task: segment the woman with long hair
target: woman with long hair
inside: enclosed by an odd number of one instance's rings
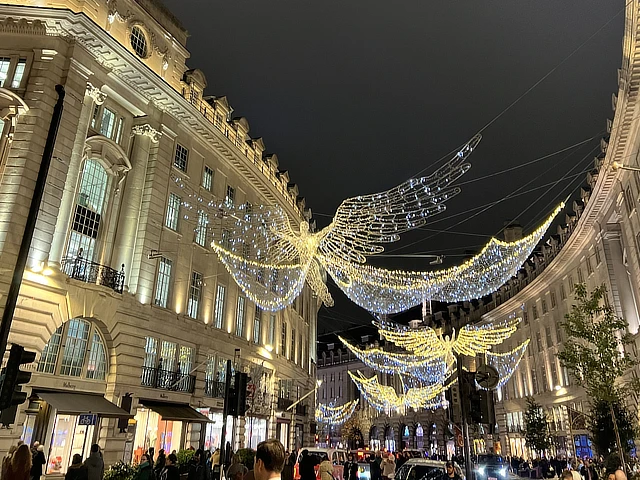
[[[7,463],[5,471],[3,471],[3,480],[29,480],[32,463],[32,455],[30,449],[26,444],[22,444],[17,449]]]

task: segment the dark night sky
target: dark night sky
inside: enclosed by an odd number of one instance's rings
[[[484,139],[470,159],[474,167],[461,179],[463,193],[448,203],[448,210],[425,228],[452,230],[444,233],[422,230],[406,234],[405,248],[396,253],[439,252],[447,254],[446,265],[460,262],[464,250],[477,249],[500,230],[504,221],[517,219],[529,230],[584,181],[585,175],[569,177],[550,189],[546,187],[504,201],[472,218],[475,207],[501,199],[520,188],[522,192],[586,170],[591,164],[608,118],[612,118],[611,95],[617,91],[617,70],[620,66],[624,16],[622,0],[329,0],[235,0],[229,1],[163,0],[190,31],[188,66],[202,69],[208,78],[208,95],[227,95],[236,115],[248,117],[252,136],[262,136],[269,152],[275,152],[315,214],[319,226],[325,226],[343,198],[389,189],[424,169],[431,170],[439,158],[461,145],[552,69],[557,70],[484,131]],[[320,309],[319,332],[366,322],[371,318],[342,297],[333,309]],[[532,165],[483,180],[478,179],[527,162],[593,137],[585,144]],[[428,260],[386,259],[387,264],[418,269],[428,269]],[[587,40],[573,56],[567,57]]]

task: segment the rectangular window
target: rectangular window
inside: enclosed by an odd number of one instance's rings
[[[97,122],[98,120],[101,107],[100,105],[96,104],[93,111],[91,122],[91,128],[96,128]]]
[[[546,355],[544,355],[542,359],[541,372],[541,378],[543,391],[546,392],[548,391],[548,381],[546,363]]]
[[[545,329],[545,333],[547,345],[548,347],[552,345],[553,345],[552,337],[551,334],[551,330],[550,326],[546,326]]]
[[[179,144],[176,144],[176,148],[174,160],[174,166],[179,170],[186,173],[187,168],[188,154],[188,150],[183,146]]]
[[[541,304],[543,315],[548,313],[548,308],[547,306],[546,299],[544,298],[541,299]]]
[[[195,241],[198,245],[202,246],[206,245],[207,232],[208,224],[208,216],[206,212],[202,210],[198,210],[198,216],[197,225],[195,233]]]
[[[569,287],[569,292],[571,295],[574,291],[574,286],[575,286],[573,277],[571,276],[573,275],[569,275],[568,279]]]
[[[586,258],[587,275],[590,276],[593,272],[593,268],[591,262],[591,257],[589,254]]]
[[[225,205],[230,208],[234,206],[235,196],[235,189],[227,184],[225,199]]]
[[[205,373],[205,381],[209,382],[216,381],[216,360],[215,355],[209,354],[207,357],[207,361]]]
[[[114,141],[119,144],[121,142],[122,138],[124,119],[120,116],[117,121],[116,131]]]
[[[162,362],[160,369],[167,371],[173,372],[175,371],[176,363],[175,365],[177,347],[176,343],[162,340],[161,356],[160,361]]]
[[[180,346],[179,360],[178,369],[179,367],[179,372],[185,375],[189,375],[193,369],[194,349],[193,347],[184,346]]]
[[[532,306],[532,310],[534,319],[538,319],[539,318],[538,313],[537,306],[535,304]]]
[[[291,359],[295,362],[297,361],[296,340],[296,330],[292,328],[291,333],[291,349],[290,347],[291,355]]]
[[[262,311],[260,307],[256,304],[255,308],[253,328],[253,343],[260,344],[261,331],[262,315]]]
[[[169,195],[167,207],[167,212],[165,221],[165,225],[172,230],[177,231],[178,229],[178,223],[180,211],[181,198],[177,195],[171,192]]]
[[[216,114],[214,124],[217,128],[222,129],[222,124],[223,118],[221,114]]]
[[[633,197],[630,186],[629,185],[625,188],[624,192],[624,196],[625,204],[627,215],[629,215],[632,213],[634,206],[633,201]]]
[[[597,244],[596,244],[594,249],[595,251],[595,255],[596,265],[600,265],[601,261],[600,251]]]
[[[541,334],[539,330],[537,333],[536,331],[536,339],[537,351],[540,352],[544,349],[543,348],[542,339]]]
[[[214,314],[215,328],[222,329],[223,327],[224,312],[226,291],[226,287],[222,285],[218,285],[217,288],[215,304],[215,310]]]
[[[0,57],[0,87],[4,87],[7,78],[8,72],[10,66],[11,60],[9,57]]]
[[[550,293],[551,307],[552,309],[556,307],[557,303],[556,293],[553,289]]]
[[[221,236],[221,245],[224,249],[229,250],[231,249],[231,234],[230,230],[226,229],[222,229]]]
[[[245,307],[246,300],[244,296],[239,296],[237,300],[236,321],[236,327],[235,332],[236,336],[242,337],[244,332]]]
[[[551,365],[552,387],[553,389],[557,386],[561,386],[560,381],[558,377],[558,370],[556,362],[554,358],[551,358],[550,361]]]
[[[561,343],[563,338],[563,336],[562,332],[563,328],[560,322],[556,322],[555,326],[556,334],[556,341],[557,343]]]
[[[285,322],[283,320],[282,325],[281,340],[280,351],[281,355],[286,357],[287,355],[287,326]]]
[[[581,268],[582,267],[578,267],[577,271],[578,283],[582,284],[583,282],[584,284],[584,277],[583,272]]]
[[[202,187],[211,192],[213,188],[213,181],[214,173],[212,169],[208,166],[205,165],[204,168],[202,182]]]
[[[23,79],[27,61],[26,58],[20,58],[17,63],[14,73],[12,82],[11,87],[15,89],[20,88]]]
[[[269,327],[268,344],[273,347],[275,340],[276,317],[276,314],[272,313],[270,314],[269,323]]]
[[[534,394],[538,394],[539,392],[537,373],[535,368],[532,368],[531,371],[532,388]]]
[[[116,114],[111,110],[107,108],[103,108],[102,116],[99,133],[108,138],[112,138],[115,130],[116,118]]]
[[[161,257],[159,263],[157,278],[154,304],[167,309],[169,295],[170,283],[171,279],[172,261],[164,257]]]
[[[564,284],[561,284],[560,286],[561,298],[562,300],[566,300],[566,298],[567,298]]]
[[[524,325],[528,325],[529,323],[529,313],[527,309],[523,310],[523,319]]]
[[[202,274],[193,270],[191,277],[191,280],[189,290],[189,295],[187,309],[187,315],[193,318],[197,318],[198,316],[200,302],[202,289]]]
[[[151,337],[146,337],[145,342],[145,356],[143,366],[149,368],[155,368],[157,363],[157,359],[158,339]]]

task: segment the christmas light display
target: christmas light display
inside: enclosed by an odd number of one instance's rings
[[[300,222],[298,232],[292,227],[288,218],[280,207],[260,207],[234,206],[227,202],[218,207],[220,211],[214,211],[216,226],[211,246],[245,294],[263,309],[272,311],[282,309],[291,303],[300,292],[305,281],[319,298],[328,306],[333,303],[325,284],[325,271],[343,278],[342,272],[362,266],[368,256],[384,251],[382,244],[397,241],[401,233],[424,225],[428,218],[446,210],[443,203],[461,191],[451,184],[471,168],[467,160],[482,137],[476,136],[461,148],[454,157],[429,176],[407,181],[388,191],[346,199],[339,207],[330,225],[318,232],[310,232],[307,221]]]
[[[335,406],[331,403],[327,405],[325,404],[318,404],[315,413],[315,418],[318,423],[330,425],[341,425],[352,416],[360,400],[356,399],[339,406]]]
[[[359,370],[357,373],[349,372],[350,376],[369,404],[380,411],[403,411],[407,408],[421,409],[422,408],[436,408],[442,404],[441,399],[436,398],[447,388],[444,385],[439,383],[423,387],[406,387],[403,382],[402,388],[403,392],[398,396],[394,387],[382,385],[378,382],[377,375],[367,379]]]
[[[509,352],[500,353],[494,352],[487,352],[485,356],[486,363],[496,369],[499,375],[499,380],[496,388],[502,388],[509,380],[518,366],[523,357],[530,340],[528,339],[521,344]],[[477,388],[483,388],[477,382],[476,383]]]
[[[366,365],[375,370],[382,373],[396,374],[413,377],[426,385],[438,383],[443,384],[455,372],[455,359],[451,356],[443,356],[435,358],[408,354],[388,352],[378,348],[371,348],[364,350],[352,345],[343,338],[339,337],[340,341],[359,359]]]
[[[385,321],[373,322],[378,328],[381,336],[397,345],[425,358],[446,358],[454,357],[454,353],[470,356],[487,353],[492,346],[498,345],[511,336],[516,330],[521,318],[513,315],[506,319],[496,322],[488,322],[467,325],[459,330],[457,337],[455,337],[455,330],[451,337],[438,335],[434,329],[429,327],[412,328]]]

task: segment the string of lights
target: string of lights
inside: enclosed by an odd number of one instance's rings
[[[329,425],[340,425],[347,421],[353,414],[360,400],[357,399],[338,406],[334,406],[333,403],[325,404],[319,403],[315,412],[315,418],[318,423]]]
[[[496,388],[502,388],[509,380],[519,365],[531,340],[527,339],[511,351],[502,353],[492,352],[487,352],[485,356],[486,363],[496,369],[499,375],[499,380]],[[476,381],[476,386],[479,388],[484,388],[478,385]]]

